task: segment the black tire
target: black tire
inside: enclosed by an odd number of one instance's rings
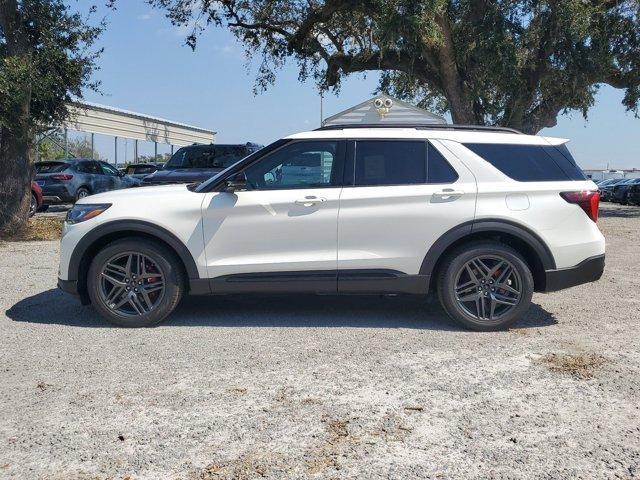
[[[174,253],[162,245],[149,239],[130,237],[110,244],[99,252],[94,258],[90,266],[87,277],[87,288],[92,304],[99,314],[112,323],[124,327],[150,327],[158,324],[174,310],[182,298],[185,289],[181,263]],[[115,257],[129,254],[142,255],[154,262],[156,269],[164,278],[164,290],[156,305],[146,313],[140,314],[124,314],[111,308],[104,298],[102,273],[107,263]]]
[[[48,210],[49,209],[49,205],[41,205],[37,210],[37,212],[44,212]]]
[[[38,204],[36,196],[32,193],[31,194],[30,204],[29,213],[29,217],[33,217],[38,209]]]
[[[438,271],[437,282],[438,296],[443,307],[450,317],[457,321],[467,328],[478,331],[492,331],[505,329],[512,325],[526,313],[530,305],[534,287],[533,277],[527,264],[520,254],[511,247],[495,241],[479,241],[466,244],[458,248],[446,257]],[[457,281],[464,275],[463,270],[467,264],[477,258],[486,258],[495,259],[495,266],[500,261],[505,261],[513,267],[513,277],[520,293],[512,306],[507,307],[502,305],[498,308],[506,309],[504,313],[496,316],[494,320],[487,318],[481,319],[479,306],[477,310],[479,314],[474,316],[457,297],[456,292]],[[494,295],[502,295],[503,290],[498,289],[495,294],[490,292],[496,291],[487,285],[472,284],[473,279],[467,274],[472,281],[467,283],[471,284],[471,294],[466,297],[477,295],[480,302],[493,302]],[[475,293],[481,292],[480,288],[489,288],[483,293]],[[491,296],[483,300],[482,295]],[[499,269],[494,275],[501,274]],[[482,303],[483,311],[486,304]],[[493,311],[488,317],[493,317]],[[474,300],[474,305],[479,305]],[[474,285],[478,287],[477,291]]]
[[[80,187],[76,192],[75,196],[75,200],[77,201],[90,195],[92,195],[91,194],[90,190],[86,187]]]

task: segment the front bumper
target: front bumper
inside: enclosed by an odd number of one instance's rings
[[[65,280],[58,278],[57,284],[58,288],[59,288],[65,292],[75,296],[79,296],[78,288],[78,284],[77,280]]]
[[[545,274],[546,279],[544,292],[551,292],[568,288],[582,284],[599,280],[604,272],[605,260],[605,255],[603,254],[588,258],[576,265],[572,267],[554,270],[547,270]]]

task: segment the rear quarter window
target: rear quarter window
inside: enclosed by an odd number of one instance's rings
[[[585,180],[586,176],[576,164],[566,146],[497,144],[483,143],[465,143],[464,146],[491,164],[507,176],[515,180],[525,182],[550,181]]]

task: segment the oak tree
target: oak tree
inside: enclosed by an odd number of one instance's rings
[[[298,63],[302,80],[312,76],[323,88],[338,88],[343,77],[358,72],[381,71],[380,89],[423,106],[450,114],[455,123],[510,126],[531,134],[555,125],[559,114],[573,110],[586,114],[600,85],[607,84],[624,91],[624,108],[637,112],[640,95],[640,2],[636,0],[222,0],[148,0],[154,5],[165,10],[173,23],[193,27],[186,42],[195,48],[199,32],[209,25],[229,27],[244,44],[248,55],[261,58],[257,86],[265,87],[274,82],[277,70],[290,58]]]
[[[34,137],[38,129],[60,124],[68,115],[67,104],[73,97],[81,98],[84,88],[97,88],[97,83],[91,81],[91,75],[96,67],[95,62],[100,51],[90,50],[104,27],[103,23],[89,25],[85,16],[71,10],[62,0],[0,0],[0,232],[8,233],[18,230],[24,226],[28,217],[30,186],[32,175],[32,149]],[[91,7],[89,14],[95,11]]]

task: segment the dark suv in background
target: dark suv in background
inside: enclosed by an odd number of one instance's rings
[[[616,184],[612,189],[610,196],[610,200],[617,203],[626,204],[628,203],[628,195],[629,191],[632,186],[640,184],[640,178],[633,178],[620,183]]]
[[[105,162],[88,159],[64,159],[60,160],[39,162],[35,164],[35,181],[42,188],[44,205],[71,203],[92,194],[141,185],[139,180],[131,177],[121,172],[113,166]]]
[[[179,148],[163,168],[150,175],[143,178],[143,185],[151,185],[200,182],[206,180],[245,157],[259,150],[263,146],[253,143],[237,144],[239,145],[225,144],[193,145]]]

